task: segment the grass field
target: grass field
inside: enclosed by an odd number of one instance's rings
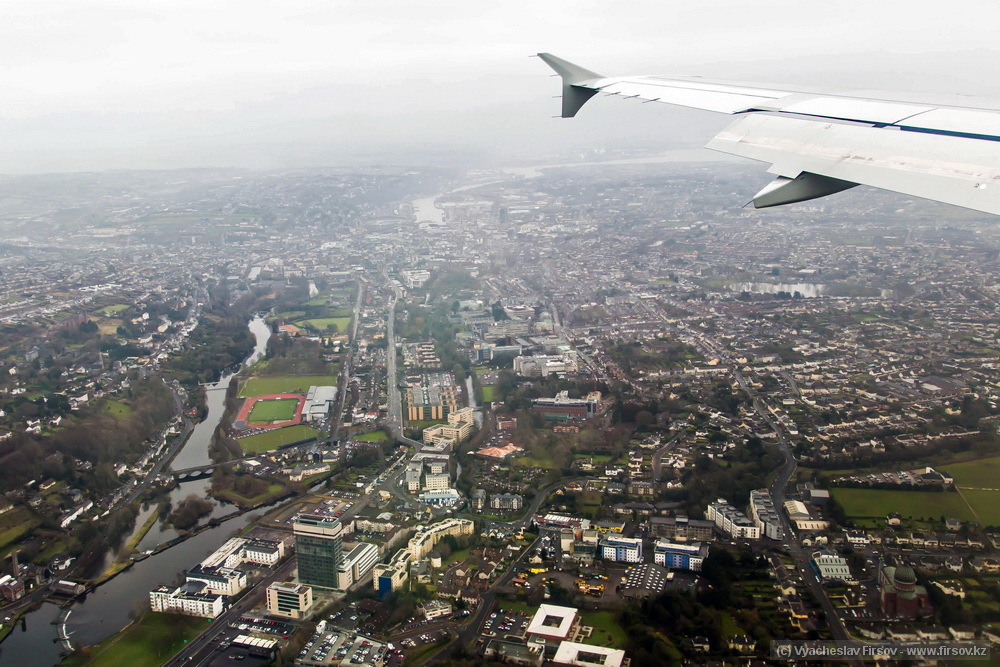
[[[985,488],[1000,488],[1000,457],[985,458],[961,463],[951,464],[944,468],[954,479],[956,485],[960,487]]]
[[[330,317],[328,318],[319,318],[299,320],[294,323],[296,326],[312,328],[317,331],[322,332],[326,331],[327,327],[331,324],[335,326],[337,332],[342,332],[346,331],[351,321],[351,317]]]
[[[482,400],[485,402],[490,402],[494,400],[495,388],[491,385],[481,385]]]
[[[593,627],[594,632],[589,643],[619,648],[624,647],[628,640],[626,633],[620,626],[611,612],[605,611],[581,613],[582,624]]]
[[[512,611],[517,612],[524,611],[528,615],[534,614],[538,609],[537,605],[532,605],[526,602],[506,600],[498,600],[496,606],[497,609],[501,611]]]
[[[130,306],[126,304],[118,304],[114,305],[110,305],[95,311],[104,315],[114,315],[128,309]]]
[[[1000,491],[994,491],[962,489],[961,494],[972,508],[974,509],[981,523],[985,526],[1000,526]]]
[[[441,424],[446,424],[448,420],[410,420],[407,425],[413,428],[419,428],[423,429],[434,425]]]
[[[100,334],[105,335],[109,335],[116,334],[118,327],[122,324],[122,320],[118,319],[103,319],[98,324]]]
[[[518,457],[516,460],[517,465],[521,467],[532,468],[538,468],[553,469],[557,466],[550,455],[544,458],[537,458],[529,456],[525,456],[523,457]]]
[[[101,407],[101,411],[114,417],[119,419],[126,418],[130,415],[132,411],[130,407],[118,401],[112,400],[106,400]]]
[[[958,518],[963,521],[970,521],[974,519],[971,510],[957,493],[946,492],[892,491],[888,490],[835,488],[830,491],[844,509],[847,516],[861,518],[870,517],[883,518],[890,512],[897,512],[904,517],[937,519],[942,516]]]
[[[385,442],[389,440],[389,436],[383,431],[379,430],[366,433],[361,435],[353,436],[354,440],[369,442]]]
[[[170,614],[146,612],[137,621],[88,652],[88,655],[74,654],[62,664],[76,666],[89,665],[94,667],[128,665],[162,665],[186,643],[208,627],[210,621],[206,619]]]
[[[735,620],[731,614],[724,612],[720,612],[721,617],[722,633],[724,637],[732,637],[746,634],[744,630],[737,625]]]
[[[272,496],[276,496],[283,492],[285,488],[282,484],[273,483],[268,485],[267,491],[255,497],[246,497],[239,494],[232,490],[216,493],[216,497],[227,500],[235,504],[250,506],[258,504],[270,499]]]
[[[241,387],[239,396],[244,398],[271,394],[292,393],[305,394],[312,385],[338,386],[338,377],[330,375],[321,376],[291,376],[253,377],[245,381]]]
[[[294,399],[280,399],[278,400],[268,400],[258,401],[254,403],[248,416],[248,422],[262,422],[287,421],[294,418],[299,401]]]
[[[261,453],[273,450],[283,445],[313,437],[320,432],[315,429],[301,424],[282,428],[278,428],[265,433],[254,435],[237,440],[245,453]]]
[[[0,547],[6,546],[34,528],[42,522],[26,507],[22,506],[16,506],[1,515],[0,516]]]

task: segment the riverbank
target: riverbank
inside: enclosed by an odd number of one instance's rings
[[[210,620],[189,616],[145,611],[124,629],[96,646],[80,649],[59,663],[68,667],[80,667],[87,665],[98,667],[117,667],[121,665],[148,665],[161,664],[180,649],[184,644],[196,637],[208,627]]]
[[[132,536],[121,551],[119,557],[115,558],[112,562],[92,583],[92,587],[96,587],[100,585],[125,570],[133,564],[135,560],[132,555],[136,550],[137,545],[149,532],[159,519],[159,513],[154,510],[139,529]]]

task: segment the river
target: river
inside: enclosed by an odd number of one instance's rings
[[[515,178],[523,178],[528,179],[540,176],[548,169],[577,168],[613,165],[632,165],[697,162],[731,162],[738,163],[742,160],[726,154],[709,151],[703,148],[669,150],[659,155],[636,158],[628,158],[608,160],[515,167],[505,167],[498,169],[506,176],[493,178],[469,184],[435,195],[412,200],[411,204],[417,222],[429,221],[435,224],[444,224],[443,210],[435,205],[436,200],[447,195],[497,183],[507,182]]]
[[[196,564],[248,523],[249,513],[207,530],[177,545],[141,561],[87,595],[83,601],[74,605],[66,624],[71,639],[84,645],[95,645],[125,627],[137,613],[148,607],[148,592],[155,586],[179,581],[181,572]],[[15,629],[0,646],[0,666],[53,665],[60,661],[60,644],[56,643],[58,628],[51,623],[58,617],[59,608],[51,604],[46,604],[26,615],[26,630]],[[171,467],[179,469],[211,463],[208,450],[212,435],[223,414],[226,391],[235,374],[228,374],[206,390],[208,412],[205,419],[196,426],[188,440],[173,462]],[[271,334],[269,326],[260,318],[255,318],[248,325],[256,340],[254,351],[244,362],[244,367],[262,358]],[[140,551],[150,550],[176,536],[177,532],[158,521],[138,545]],[[171,492],[171,501],[175,504],[191,493],[205,496],[210,480],[199,480],[180,485]],[[145,505],[140,511],[133,530],[138,530],[155,509],[156,505]],[[211,515],[202,521],[235,511],[231,505],[218,503]]]

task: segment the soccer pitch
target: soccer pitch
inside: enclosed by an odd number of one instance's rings
[[[294,399],[279,399],[275,400],[259,400],[254,403],[248,416],[248,422],[264,422],[287,421],[294,419],[299,402]]]

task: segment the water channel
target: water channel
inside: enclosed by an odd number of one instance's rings
[[[248,523],[248,514],[201,533],[173,547],[143,560],[87,595],[84,600],[74,605],[66,623],[66,630],[73,641],[85,645],[93,645],[118,632],[148,605],[148,591],[158,585],[179,581],[181,572],[196,564]],[[57,642],[58,628],[53,624],[61,610],[55,605],[47,603],[25,616],[25,629],[16,628],[0,646],[0,666],[53,665],[60,661],[61,644]],[[171,464],[173,468],[180,469],[212,463],[207,452],[212,436],[223,414],[226,391],[235,374],[228,374],[206,389],[208,412],[205,419],[196,426],[188,440]],[[244,362],[244,367],[262,358],[271,334],[268,325],[259,317],[248,324],[256,340],[254,351]],[[138,545],[138,551],[147,551],[177,536],[177,532],[159,520]],[[174,506],[190,494],[205,495],[211,480],[198,480],[179,485],[169,495]],[[156,510],[156,505],[143,505],[135,523],[136,532]],[[233,512],[235,507],[218,502],[212,513],[201,522]],[[108,554],[105,559],[108,564],[115,554]]]

